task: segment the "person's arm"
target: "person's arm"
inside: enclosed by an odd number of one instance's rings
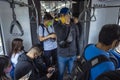
[[[46,36],[44,36],[44,32],[46,32],[42,30],[45,30],[44,27],[40,26],[38,29],[38,38],[40,41],[44,41],[49,39],[52,38],[56,38],[56,34],[50,34]]]
[[[79,59],[80,57],[80,39],[79,30],[77,25],[75,25],[75,30],[76,28],[75,32],[76,30],[76,44],[77,50],[77,54],[76,54]]]
[[[51,38],[51,35],[50,35],[43,37],[44,36],[39,36],[39,40],[42,41],[43,41],[47,40]]]
[[[79,35],[81,39],[82,33],[82,26],[80,22],[78,22],[77,24],[79,31]]]

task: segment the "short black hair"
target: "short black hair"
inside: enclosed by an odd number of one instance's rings
[[[45,13],[45,14],[43,18],[45,20],[52,20],[53,18],[50,13],[46,12]]]
[[[99,42],[104,44],[107,45],[111,45],[114,40],[119,40],[120,38],[120,26],[116,24],[107,24],[103,26],[99,34],[99,41],[98,39]]]
[[[76,18],[79,18],[79,13],[73,13],[73,15],[72,16]]]
[[[36,49],[39,53],[43,51],[43,46],[40,44],[34,44],[31,48],[32,50],[32,48]]]

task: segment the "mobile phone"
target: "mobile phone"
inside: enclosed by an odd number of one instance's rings
[[[51,74],[52,74],[56,71],[54,69],[49,72]]]

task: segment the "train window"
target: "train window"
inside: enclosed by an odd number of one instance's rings
[[[1,23],[0,25],[0,55],[4,55],[3,45],[2,38],[2,34],[1,27]]]

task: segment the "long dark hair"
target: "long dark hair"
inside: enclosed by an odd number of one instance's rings
[[[10,56],[14,53],[15,54],[20,51],[21,51],[21,50],[23,46],[23,40],[19,38],[15,38],[12,42],[12,48]]]

